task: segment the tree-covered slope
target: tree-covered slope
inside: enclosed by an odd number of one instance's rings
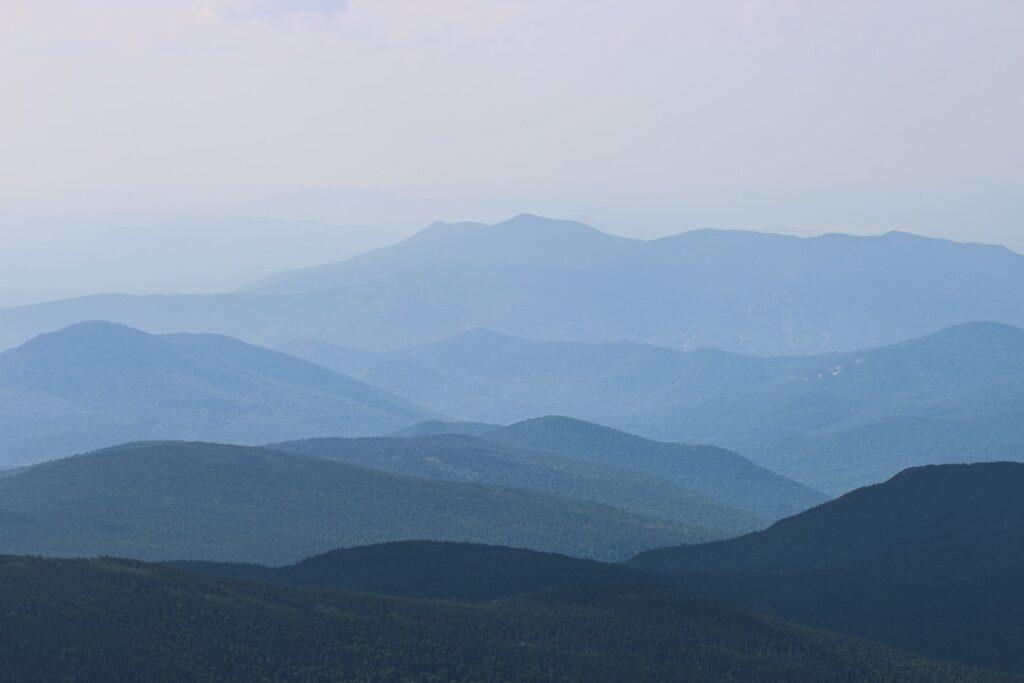
[[[966,563],[996,559],[1024,566],[1024,464],[1007,462],[929,466],[907,470],[882,484],[865,487],[774,524],[770,528],[734,539],[701,545],[651,551],[632,561],[638,566],[677,571],[706,571],[757,568],[771,569],[818,566],[859,566],[895,559],[919,562]]]
[[[684,597],[664,588],[630,585],[569,590],[481,605],[427,601],[229,581],[126,560],[58,560],[5,556],[0,557],[0,665],[7,680],[76,679],[108,680],[280,679],[329,680],[641,680],[934,681],[999,680],[998,676],[926,660],[878,646],[818,632]]]
[[[930,466],[908,470],[882,484],[863,488],[750,535],[726,541],[650,551],[631,560],[629,566],[676,575],[684,583],[706,593],[801,622],[860,635],[934,656],[1024,672],[1024,656],[1019,646],[1024,639],[1024,493],[1024,463],[981,463],[969,465]]]
[[[172,561],[172,566],[194,573],[303,587],[328,588],[411,597],[486,601],[515,595],[579,587],[628,583],[659,582],[659,577],[622,566],[517,548],[478,544],[423,541],[404,541],[336,550],[309,558],[295,564],[277,568],[251,564]]]
[[[402,399],[348,377],[285,354],[214,335],[174,335],[159,337],[111,323],[89,322],[38,337],[20,347],[0,354],[0,460],[10,463],[27,463],[135,440],[160,439],[196,439],[250,443],[322,435],[357,435],[379,433],[421,420],[430,414]]]
[[[41,464],[0,479],[0,552],[66,555],[112,554],[158,560],[193,559],[283,564],[339,547],[408,539],[468,541],[515,546],[609,560],[623,559],[640,550],[699,538],[684,524],[621,511],[607,506],[525,490],[406,477],[332,461],[250,447],[196,443],[164,442],[131,444]]]
[[[572,453],[523,449],[491,442],[487,434],[477,437],[455,434],[399,438],[389,437],[347,439],[314,439],[272,444],[273,449],[336,460],[399,474],[450,481],[474,482],[542,492],[611,506],[628,511],[673,520],[687,526],[695,539],[712,540],[733,536],[766,526],[783,515],[772,515],[743,501],[743,506],[731,507],[721,501],[725,492],[706,493],[706,486],[692,487],[686,473],[671,477],[661,476],[630,467],[578,458]],[[819,500],[811,499],[800,510]]]

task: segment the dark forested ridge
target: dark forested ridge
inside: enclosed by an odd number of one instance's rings
[[[685,524],[622,511],[608,506],[526,490],[401,476],[342,463],[261,448],[198,443],[162,442],[125,445],[38,465],[0,478],[0,552],[87,556],[107,554],[159,560],[196,559],[284,564],[338,547],[407,539],[470,541],[531,548],[617,561],[643,550],[704,537]]]
[[[1000,680],[1000,676],[927,660],[879,646],[794,626],[686,597],[664,587],[631,584],[567,590],[479,605],[393,598],[336,591],[302,589],[197,576],[170,568],[123,560],[57,560],[4,556],[0,558],[0,666],[6,680],[74,679],[240,679],[429,680],[638,680],[937,681]]]
[[[491,441],[489,433],[476,437],[459,434],[438,434],[429,436],[399,438],[316,439],[274,444],[275,449],[330,459],[406,475],[453,481],[467,481],[540,491],[581,500],[587,500],[638,513],[670,519],[693,526],[693,536],[711,540],[733,536],[766,526],[786,513],[804,509],[822,500],[795,483],[788,490],[751,492],[747,486],[737,486],[720,472],[723,468],[718,460],[728,461],[733,455],[724,453],[707,459],[692,456],[691,451],[681,446],[675,458],[660,472],[650,472],[632,461],[638,454],[622,451],[620,461],[520,448]],[[754,484],[774,483],[773,476],[747,463]]]
[[[477,544],[419,541],[406,541],[336,550],[306,559],[293,565],[274,568],[250,564],[173,561],[172,566],[194,573],[304,587],[329,588],[410,597],[486,601],[515,595],[579,587],[631,583],[650,583],[665,582],[663,578],[623,566],[516,548]]]
[[[385,388],[459,419],[507,423],[543,414],[566,414],[670,442],[709,443],[732,449],[770,469],[833,495],[883,480],[910,466],[1024,458],[1024,330],[1008,325],[980,322],[958,326],[886,347],[806,357],[760,358],[704,349],[690,353],[633,343],[536,342],[479,330],[416,349],[353,358],[324,351],[305,354],[307,358]]]
[[[50,459],[129,441],[156,439],[196,439],[256,444],[274,440],[324,435],[367,435],[392,430],[428,417],[430,413],[386,392],[292,356],[215,335],[182,335],[154,336],[119,325],[91,321],[38,337],[17,348],[0,354],[0,461],[15,464]]]
[[[756,609],[821,627],[845,631],[934,656],[1023,673],[1024,611],[1024,463],[984,463],[923,467],[904,471],[886,483],[861,489],[776,524],[766,530],[728,541],[645,552],[630,561],[628,566],[671,574],[696,590]]]

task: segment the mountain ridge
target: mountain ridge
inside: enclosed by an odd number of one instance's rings
[[[738,452],[761,466],[833,495],[882,480],[917,464],[1024,458],[1024,415],[1018,407],[1024,399],[1024,330],[999,322],[964,323],[917,338],[875,348],[798,357],[758,357],[710,348],[686,352],[629,341],[599,343],[535,341],[487,332],[465,332],[448,341],[385,354],[335,354],[327,344],[286,346],[289,350],[431,406],[457,420],[507,424],[542,414],[564,414],[663,441],[715,444]]]

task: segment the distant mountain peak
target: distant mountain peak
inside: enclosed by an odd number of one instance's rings
[[[610,433],[617,433],[626,434],[625,432],[584,420],[563,415],[552,414],[532,418],[510,425],[509,429],[524,427],[557,427],[591,431],[602,431]]]
[[[1024,329],[1010,324],[992,321],[972,321],[951,326],[921,337],[892,345],[888,348],[895,348],[913,346],[926,346],[951,344],[961,346],[967,344],[973,345],[982,344],[1024,344]]]
[[[119,324],[89,321],[37,336],[20,346],[0,354],[0,386],[5,399],[0,416],[0,458],[19,464],[122,442],[169,438],[252,443],[328,434],[366,435],[388,431],[435,416],[392,394],[291,355],[252,345],[227,336],[206,334],[153,335]]]
[[[62,350],[72,346],[77,347],[96,344],[109,345],[145,342],[153,339],[153,335],[125,325],[99,320],[93,320],[73,324],[54,331],[39,334],[15,349],[8,352],[21,351],[31,353]]]
[[[53,335],[64,336],[122,335],[127,336],[151,336],[141,330],[119,323],[100,320],[91,320],[72,324],[62,328],[39,336]]]

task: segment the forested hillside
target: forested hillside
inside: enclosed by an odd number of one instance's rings
[[[666,582],[662,577],[618,565],[568,557],[564,555],[491,545],[421,541],[404,541],[330,551],[287,566],[274,568],[251,564],[196,562],[172,562],[172,566],[193,573],[303,587],[329,588],[410,597],[487,601],[515,595],[579,587],[634,583]]]
[[[55,560],[0,556],[0,666],[8,680],[80,678],[98,680],[207,678],[377,680],[640,680],[935,681],[1000,680],[997,676],[919,658],[871,644],[813,631],[688,598],[663,588],[632,585],[568,590],[483,605],[471,605],[234,582],[126,560]]]
[[[970,465],[931,466],[904,471],[886,483],[864,488],[776,524],[766,530],[727,541],[651,551],[632,559],[628,566],[670,574],[697,591],[808,624],[843,631],[928,654],[994,668],[1023,672],[1024,610],[1024,463],[982,463]]]

